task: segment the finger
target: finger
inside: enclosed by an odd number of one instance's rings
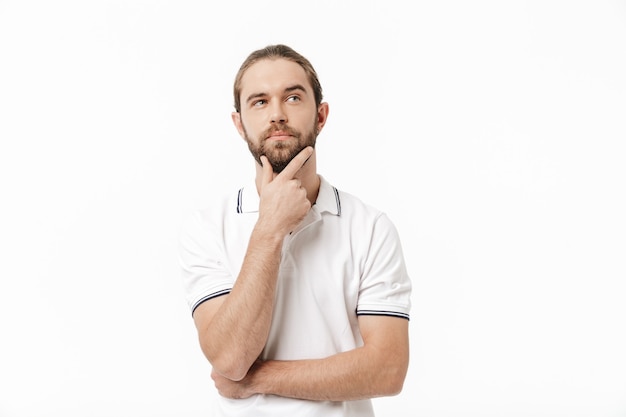
[[[292,179],[294,176],[302,167],[313,153],[313,149],[310,145],[302,150],[299,154],[295,156],[278,176],[279,177],[287,179]]]
[[[268,159],[264,154],[260,157],[262,164],[262,169],[263,171],[261,185],[262,183],[262,186],[267,184],[271,182],[272,181],[274,177],[273,173],[273,169]]]

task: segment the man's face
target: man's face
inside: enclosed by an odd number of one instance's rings
[[[304,71],[297,63],[283,59],[265,59],[254,64],[243,74],[241,88],[241,112],[233,114],[233,120],[242,137],[246,140],[249,148],[257,163],[261,164],[260,156],[265,154],[276,173],[280,173],[298,153],[307,146],[315,146],[316,138],[322,126],[315,102],[314,94]]]

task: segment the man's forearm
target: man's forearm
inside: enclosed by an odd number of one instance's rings
[[[275,361],[259,362],[251,371],[249,384],[250,390],[256,393],[269,394],[300,399],[340,401],[395,395],[400,392],[407,372],[408,356],[405,352],[393,351],[387,355],[369,351],[364,347],[319,360]]]
[[[238,278],[231,292],[225,299],[210,321],[205,323],[199,334],[202,349],[215,370],[232,379],[237,380],[243,378],[252,364],[259,356],[267,340],[273,309],[273,305],[282,244],[282,240],[268,238],[266,234],[255,230],[250,239],[249,247]]]
[[[296,228],[311,208],[308,192],[296,175],[313,153],[313,148],[309,145],[295,156],[279,174],[275,173],[265,154],[260,157],[261,166],[257,166],[257,177],[256,184],[259,195],[259,216],[252,232],[240,272],[229,295],[224,299],[206,306],[196,321],[198,327],[202,349],[215,371],[235,381],[243,379],[251,366],[258,357],[266,344],[270,329],[284,237]]]

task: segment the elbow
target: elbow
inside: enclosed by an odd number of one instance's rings
[[[232,366],[221,366],[218,364],[212,365],[213,371],[218,373],[228,379],[232,381],[237,382],[243,380],[247,374],[248,370],[242,367]]]
[[[380,394],[383,396],[395,396],[401,393],[402,391],[408,368],[406,363],[400,363],[393,366],[387,366],[384,371],[385,378],[381,378]]]
[[[384,396],[382,397],[391,396],[395,396],[401,393],[404,383],[404,379],[405,379],[403,375],[395,375],[390,373],[387,377],[380,381],[381,382],[378,389],[378,396]]]
[[[246,376],[251,365],[241,358],[236,355],[226,353],[216,354],[211,353],[209,349],[202,345],[202,350],[206,358],[212,366],[214,372],[216,372],[228,379],[234,381],[241,381]]]
[[[395,396],[401,393],[404,383],[404,377],[398,377],[400,376],[393,378],[391,378],[387,383],[385,389],[384,395],[387,396]]]

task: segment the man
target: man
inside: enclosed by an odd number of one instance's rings
[[[411,288],[397,231],[387,216],[351,195],[336,189],[316,172],[315,141],[330,113],[315,71],[308,60],[286,45],[272,45],[254,52],[243,63],[235,79],[233,123],[256,160],[256,181],[216,202],[211,208],[195,211],[182,228],[180,256],[184,285],[203,352],[213,367],[212,378],[220,395],[216,407],[216,416],[374,416],[371,398],[394,395],[401,391],[409,362],[408,324]]]

